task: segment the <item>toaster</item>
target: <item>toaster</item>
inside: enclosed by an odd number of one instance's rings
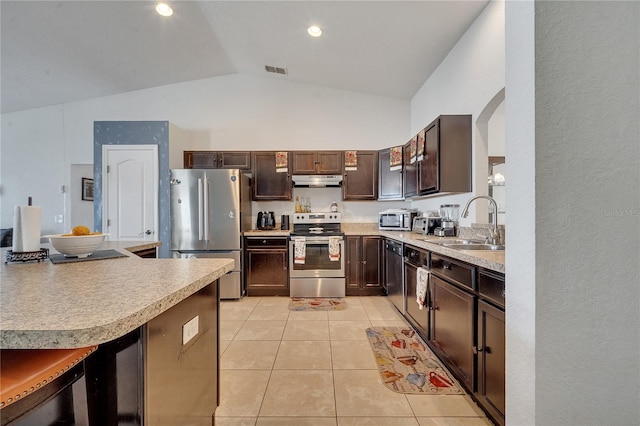
[[[413,221],[413,226],[412,228],[414,232],[419,233],[426,235],[433,235],[435,229],[441,226],[441,217],[415,217]]]

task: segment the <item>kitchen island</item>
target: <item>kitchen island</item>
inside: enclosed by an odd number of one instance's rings
[[[158,423],[152,420],[186,421],[185,414],[171,411],[182,408],[187,414],[211,420],[217,399],[218,309],[217,279],[234,268],[232,259],[142,259],[130,253],[147,247],[147,243],[105,242],[102,248],[117,248],[125,257],[60,264],[54,264],[47,260],[35,263],[3,263],[0,267],[0,349],[19,349],[76,348],[99,344],[98,351],[87,359],[88,397],[90,412],[104,424],[115,424],[122,413],[116,401],[120,375],[128,376],[133,380],[134,394],[144,388],[143,401],[138,401],[139,412],[129,413],[142,424]],[[197,401],[184,401],[195,393],[207,396],[204,415]],[[133,362],[120,364],[127,357]],[[185,332],[182,327],[188,323],[190,327]]]

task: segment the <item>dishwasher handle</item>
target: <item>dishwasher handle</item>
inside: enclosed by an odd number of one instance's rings
[[[400,243],[396,243],[387,241],[386,244],[386,250],[397,255],[402,256],[402,244]]]

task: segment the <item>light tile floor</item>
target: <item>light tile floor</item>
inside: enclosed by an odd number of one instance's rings
[[[444,425],[467,426],[484,426],[492,424],[468,395],[405,395],[388,390],[382,383],[364,330],[371,326],[407,326],[406,322],[384,297],[348,297],[346,311],[288,311],[289,297],[246,297],[238,301],[222,301],[220,311],[221,356],[220,363],[220,405],[216,411],[215,424],[219,426],[285,426],[289,425],[338,426],[364,425],[371,426],[440,426]]]

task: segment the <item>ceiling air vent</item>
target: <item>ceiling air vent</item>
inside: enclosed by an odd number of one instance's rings
[[[285,75],[287,75],[287,71],[286,68],[277,67],[266,65],[265,66],[265,70],[268,72]]]

